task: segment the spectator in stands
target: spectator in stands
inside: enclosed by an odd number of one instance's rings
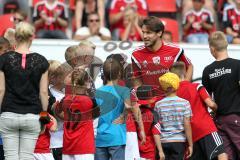
[[[48,62],[45,57],[37,53],[32,53],[28,50],[31,46],[34,34],[34,27],[25,22],[21,22],[16,28],[16,47],[15,51],[11,51],[1,55],[0,60],[0,103],[1,109],[0,126],[0,130],[3,141],[5,156],[6,160],[29,159],[33,159],[33,154],[36,142],[40,131],[39,114],[41,111],[46,114],[48,107]],[[44,115],[41,119],[45,119]]]
[[[145,0],[133,0],[129,1],[123,0],[112,0],[110,9],[109,22],[111,26],[112,34],[112,39],[117,40],[118,40],[120,36],[119,29],[123,29],[124,28],[123,21],[124,14],[127,8],[130,6],[134,8],[139,17],[146,17],[148,13],[147,10],[147,5]]]
[[[100,22],[100,26],[103,27],[105,26],[105,11],[104,0],[76,0],[75,14],[76,28],[77,29],[79,29],[81,27],[87,26],[88,13],[89,14],[93,12],[97,12],[99,16]]]
[[[138,15],[135,11],[135,8],[128,6],[125,10],[123,18],[123,22],[124,28],[119,29],[120,33],[120,40],[125,41],[141,41],[142,39],[142,33],[141,29],[139,25],[139,19]]]
[[[34,8],[33,18],[34,24],[37,30],[36,34],[37,38],[44,38],[63,39],[67,39],[67,37],[65,33],[65,30],[68,25],[67,19],[68,17],[68,11],[65,4],[62,3],[57,0],[48,0],[44,1],[41,1],[36,4]]]
[[[3,14],[9,13],[13,13],[17,10],[19,9],[28,12],[30,11],[29,8],[28,4],[29,0],[0,0],[0,15]]]
[[[10,43],[12,49],[13,47],[13,50],[16,46],[15,31],[16,30],[12,28],[8,28],[5,32],[4,34],[4,38],[6,38]]]
[[[16,28],[16,26],[19,22],[26,21],[27,21],[28,16],[26,12],[23,10],[19,10],[21,9],[17,10],[14,14],[13,19],[14,24],[14,28]]]
[[[20,9],[16,11],[13,16],[13,20],[14,24],[13,28],[9,28],[5,31],[4,36],[7,40],[8,39],[13,49],[14,48],[15,48],[16,45],[15,32],[16,25],[20,23],[20,22],[27,21],[27,13],[22,10],[20,10]]]
[[[0,55],[2,55],[4,53],[8,52],[11,48],[10,42],[5,38],[4,37],[0,37]]]
[[[182,2],[182,13],[184,14],[189,11],[189,10],[193,8],[193,1],[191,0],[181,0]],[[215,15],[214,2],[213,0],[204,0],[204,7],[211,11],[212,14]]]
[[[81,40],[98,41],[111,40],[111,34],[109,30],[109,29],[100,26],[100,18],[97,12],[93,12],[88,14],[87,26],[79,28],[76,32],[74,38],[76,40]]]
[[[172,33],[169,31],[164,31],[162,38],[163,41],[167,43],[172,43],[173,39]]]
[[[183,20],[183,28],[186,35],[187,42],[197,44],[203,43],[201,44],[207,44],[208,42],[208,35],[209,33],[213,28],[214,19],[212,13],[208,10],[204,8],[203,9],[204,1],[205,0],[192,0],[193,2],[193,9],[190,10],[184,15]]]
[[[225,8],[223,14],[223,20],[224,26],[227,36],[228,42],[231,43],[236,44],[240,44],[240,21],[239,23],[240,15],[240,0],[234,0],[235,5],[230,5]]]
[[[234,5],[234,0],[221,0],[217,2],[217,8],[218,18],[221,22],[222,21],[223,15],[223,11],[226,6],[230,5]]]

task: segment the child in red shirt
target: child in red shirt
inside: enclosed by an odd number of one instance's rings
[[[190,159],[193,160],[197,159],[198,160],[210,160],[216,158],[220,160],[226,160],[227,158],[224,152],[223,144],[223,140],[217,132],[217,129],[208,111],[208,107],[215,111],[217,110],[217,106],[214,101],[213,102],[206,90],[201,84],[197,83],[193,83],[184,80],[184,76],[186,72],[186,68],[184,63],[180,62],[175,62],[170,69],[170,71],[178,75],[181,80],[179,88],[177,92],[178,96],[187,100],[190,102],[193,115],[191,121],[192,133],[193,143],[194,141],[193,150],[193,154]]]
[[[73,85],[72,92],[73,94],[65,96],[62,103],[62,109],[64,113],[64,123],[63,146],[63,160],[77,160],[81,159],[94,160],[95,146],[94,136],[93,121],[94,116],[93,111],[95,111],[94,107],[96,107],[96,103],[94,99],[90,98],[87,93],[88,87],[90,83],[90,78],[87,72],[83,70],[78,69],[73,71],[71,75],[72,87]]]
[[[44,125],[44,127],[39,136],[35,147],[34,156],[34,160],[54,160],[53,156],[50,150],[50,132],[53,132],[57,130],[57,122],[55,118],[52,115],[48,114],[47,117],[49,118],[49,122],[48,123]]]
[[[137,88],[136,94],[138,98],[137,102],[140,106],[144,128],[146,136],[146,142],[143,144],[141,144],[141,140],[139,137],[139,149],[141,158],[144,158],[150,160],[155,160],[156,151],[156,147],[157,147],[160,160],[164,160],[165,158],[161,144],[160,137],[161,132],[160,131],[160,124],[158,114],[152,109],[151,104],[155,103],[157,99],[152,96],[152,87],[150,86],[141,86]]]

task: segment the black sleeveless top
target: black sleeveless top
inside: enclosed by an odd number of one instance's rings
[[[82,17],[82,26],[87,26],[87,18],[89,13],[86,12],[86,7],[84,7]],[[95,4],[96,3],[94,12],[98,12],[98,5],[97,0],[95,0]]]
[[[39,96],[40,84],[40,80],[44,72],[48,70],[49,64],[45,57],[37,53],[26,54],[26,59],[25,68],[22,67],[22,54],[14,51],[10,51],[0,56],[0,71],[4,72],[5,78],[5,93],[1,107],[1,112],[10,112],[22,114],[32,113],[34,114],[38,114],[42,111],[42,107],[41,102]]]

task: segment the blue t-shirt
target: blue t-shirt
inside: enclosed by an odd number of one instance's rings
[[[96,142],[96,146],[99,147],[105,147],[114,146],[125,145],[126,143],[126,124],[113,124],[113,121],[117,118],[123,113],[124,107],[124,102],[126,99],[130,99],[130,90],[126,87],[122,87],[117,85],[111,86],[106,85],[101,87],[96,91],[96,99],[97,103],[100,108],[101,115],[99,118],[97,130]]]

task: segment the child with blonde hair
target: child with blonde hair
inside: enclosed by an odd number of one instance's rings
[[[159,80],[160,86],[165,93],[166,97],[156,103],[154,109],[158,114],[160,118],[161,124],[161,140],[163,151],[165,154],[166,159],[176,160],[183,159],[184,155],[185,147],[185,143],[188,142],[187,152],[188,151],[187,158],[191,157],[193,148],[192,136],[191,125],[190,126],[191,110],[190,103],[186,100],[181,98],[176,95],[176,92],[179,86],[180,78],[175,74],[170,72],[160,76]]]
[[[58,124],[57,128],[58,128],[56,132],[51,132],[50,147],[52,150],[53,155],[55,159],[62,159],[63,136],[63,121],[58,117],[58,113],[55,113],[55,105],[61,101],[62,99],[65,95],[64,91],[65,87],[64,82],[65,77],[72,71],[72,68],[66,63],[61,64],[59,61],[55,60],[49,60],[50,67],[49,68],[49,83],[50,81],[49,89],[52,96],[55,97],[56,101],[57,101],[56,104],[52,106],[51,110],[56,117]]]
[[[94,138],[93,119],[95,118],[94,111],[96,111],[96,104],[95,100],[88,96],[87,92],[88,86],[90,82],[90,78],[87,72],[84,70],[75,69],[71,74],[72,94],[66,95],[63,100],[60,106],[59,111],[63,111],[64,115],[64,124],[63,147],[63,160],[81,160],[83,159],[94,160],[95,146]]]

